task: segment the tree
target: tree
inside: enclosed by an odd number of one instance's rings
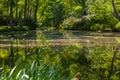
[[[27,15],[27,0],[24,0],[24,19],[26,19]]]
[[[78,3],[82,8],[81,14],[82,16],[86,15],[86,13],[87,9],[86,11],[87,5],[86,4],[87,0],[75,0],[75,3]]]
[[[113,9],[114,11],[114,13],[117,19],[120,21],[120,17],[115,6],[114,0],[111,0]]]
[[[61,2],[61,1],[54,3],[51,10],[51,15],[52,23],[51,21],[52,27],[57,27],[58,28],[63,19],[64,15],[64,7],[62,3]]]
[[[35,6],[34,17],[34,21],[35,23],[37,19],[37,15],[38,7],[38,0],[35,0]]]
[[[13,24],[13,2],[14,4],[13,0],[9,0],[10,10],[10,26],[14,25]]]
[[[19,0],[15,0],[15,23],[17,26],[18,18],[18,6],[19,8],[18,4]]]

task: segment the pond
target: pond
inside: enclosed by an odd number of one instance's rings
[[[59,30],[49,31],[45,30],[43,31],[37,30],[39,31],[21,31],[17,32],[19,31],[15,32],[4,32],[0,33],[0,44],[3,46],[8,46],[10,41],[12,41],[9,39],[18,40],[21,42],[24,40],[25,40],[31,43],[32,41],[34,44],[35,39],[37,41],[44,40],[48,41],[48,43],[56,45],[53,43],[57,43],[55,44],[59,43],[61,45],[62,45],[61,43],[64,43],[62,44],[67,43],[65,44],[70,43],[82,43],[80,44],[86,43],[90,43],[88,44],[92,43],[93,45],[93,43],[97,44],[98,43],[102,44],[106,43],[106,44],[108,43],[113,44],[117,44],[117,41],[119,41],[120,33],[103,33],[82,31],[62,31],[64,30],[58,31]]]
[[[1,73],[0,79],[4,79],[7,78],[11,80],[30,80],[70,80],[76,72],[80,72],[82,74],[81,79],[86,80],[91,80],[95,79],[98,80],[100,79],[105,80],[109,78],[113,79],[114,80],[119,80],[120,78],[120,53],[119,49],[120,37],[120,33],[99,33],[95,32],[79,31],[45,31],[47,30],[42,31],[38,30],[39,31],[30,31],[10,32],[6,32],[0,33],[0,75]],[[5,77],[8,76],[10,77]]]

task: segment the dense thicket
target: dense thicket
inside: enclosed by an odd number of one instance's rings
[[[4,26],[5,25],[15,26],[16,25],[26,26],[30,26],[31,29],[36,29],[34,28],[38,25],[44,27],[52,27],[66,29],[75,29],[94,30],[103,30],[107,28],[111,28],[110,29],[119,31],[120,29],[120,7],[120,1],[118,0],[53,0],[55,1],[51,0],[0,0],[0,25]]]

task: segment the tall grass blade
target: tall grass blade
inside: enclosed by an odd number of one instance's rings
[[[17,64],[10,72],[9,76],[10,78],[17,67]]]
[[[20,70],[17,75],[16,78],[17,80],[19,78],[21,73],[22,73],[22,70]]]

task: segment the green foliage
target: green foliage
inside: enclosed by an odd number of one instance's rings
[[[11,31],[25,31],[29,30],[29,27],[27,26],[10,26],[12,27],[8,26],[0,26],[0,30],[1,32],[8,31],[8,32]]]
[[[119,22],[118,19],[112,16],[107,18],[107,22],[105,24],[106,29],[107,28],[111,28],[113,31],[115,29],[115,25]]]
[[[42,79],[49,80],[47,79],[56,80],[64,80],[69,79],[77,72],[81,72],[82,76],[82,79],[85,80],[95,79],[100,80],[104,78],[106,80],[109,73],[109,69],[111,62],[112,56],[115,49],[111,49],[113,48],[109,46],[96,46],[88,48],[89,47],[84,47],[78,44],[74,44],[76,45],[69,45],[61,47],[52,48],[48,46],[42,47],[38,47],[38,54],[36,54],[36,48],[29,47],[29,50],[27,50],[27,54],[29,52],[30,54],[25,57],[26,56],[23,48],[19,48],[18,52],[15,51],[16,50],[18,49],[14,48],[14,54],[15,63],[16,65],[11,69],[7,63],[3,64],[4,59],[1,59],[0,62],[1,63],[0,66],[0,79],[6,79],[13,80],[17,79],[21,80],[36,79],[34,80],[39,79],[44,80]],[[119,79],[120,68],[119,63],[120,65],[119,58],[120,52],[118,52],[117,55],[116,59],[114,63],[114,68],[112,74],[111,79]],[[3,52],[9,53],[7,48],[6,50],[1,48],[1,55],[3,55]],[[3,57],[8,57],[7,54]],[[6,63],[8,61],[7,59]],[[1,58],[4,56],[0,57]]]
[[[35,80],[45,80],[43,79],[48,80],[50,79],[51,80],[57,80],[55,79],[59,80],[61,79],[64,80],[68,79],[64,77],[65,76],[59,77],[60,76],[56,73],[58,72],[54,67],[50,68],[50,66],[49,68],[50,64],[45,65],[47,64],[40,64],[39,66],[37,59],[33,60],[29,65],[27,61],[23,61],[21,62],[12,69],[7,72],[5,71],[6,72],[2,72],[0,73],[1,75],[0,79],[4,79],[15,80],[17,79],[22,80],[26,80],[30,79]]]
[[[94,17],[90,18],[92,19],[87,20],[83,27],[85,30],[94,30],[92,31],[99,30],[103,30],[105,27],[103,23],[102,24],[103,20],[102,22],[101,20]]]
[[[119,22],[115,25],[115,29],[119,31],[120,31],[120,22]]]
[[[60,26],[61,29],[78,29],[79,27],[80,26],[76,24],[81,22],[81,19],[74,17],[68,17],[70,18],[66,18]]]
[[[7,57],[8,57],[9,53],[8,50],[4,49],[0,49],[0,58],[4,58],[3,59]],[[3,55],[3,53],[4,53],[4,54]]]
[[[60,1],[53,4],[55,5],[52,6],[51,13],[52,11],[51,15],[51,19],[52,23],[51,21],[51,26],[55,27],[59,27],[59,26],[62,21],[64,17],[64,6],[63,5]]]
[[[2,15],[4,16],[0,16],[0,26],[4,25],[8,25],[6,24],[9,23],[9,21],[8,16]]]
[[[94,16],[92,17],[88,20],[86,22],[83,27],[83,29],[88,30],[94,30],[92,31],[99,30],[103,30],[107,28],[111,28],[113,31],[115,27],[113,27],[117,24],[115,23],[118,23],[118,20],[114,17],[113,16],[109,17],[109,16],[104,18],[100,18],[99,16],[99,18]]]
[[[105,1],[105,2],[101,0],[102,1],[95,0],[97,1],[91,2],[88,1],[88,6],[89,10],[88,8],[88,14],[89,14],[93,15],[92,19],[90,21],[86,22],[85,27],[85,29],[90,30],[90,27],[93,31],[94,29],[98,29],[102,30],[106,28],[110,28],[114,30],[114,26],[118,21],[118,19],[113,16],[112,11],[112,7],[110,1]],[[95,26],[97,27],[94,27]]]
[[[36,0],[27,0],[27,2],[25,5],[25,0],[14,0],[16,1],[10,0],[1,0],[0,3],[0,25],[3,26],[9,25],[10,21],[14,23],[11,25],[17,26],[19,25],[30,26],[30,29],[34,29],[39,26],[37,25],[44,27],[52,27],[66,29],[71,29],[76,30],[74,29],[87,30],[94,30],[101,29],[110,28],[114,31],[117,31],[115,27],[114,27],[117,22],[118,22],[118,18],[116,18],[112,5],[110,0],[106,1],[102,0],[92,0],[94,1],[88,0],[74,0],[76,1],[68,0],[54,0],[56,1],[48,0],[41,1],[39,0],[36,4]],[[120,8],[119,7],[120,1],[116,0],[114,0],[116,9],[117,9],[118,14],[120,12]],[[86,16],[90,16],[88,15],[92,16],[89,18],[92,18],[91,21],[84,21],[82,22],[83,17]],[[10,5],[13,11],[11,11],[9,9]],[[12,17],[11,16],[12,14],[13,16],[13,20],[9,20],[12,19]],[[11,6],[10,3],[11,3],[13,5]],[[35,5],[38,4],[38,6]],[[10,16],[10,12],[11,12],[11,14]],[[36,19],[38,20],[35,20]]]
[[[32,18],[28,18],[26,19],[22,19],[19,23],[20,26],[29,26],[29,29],[34,30],[36,29],[37,25],[34,21],[34,19]]]
[[[91,30],[95,30],[93,31],[99,30],[103,30],[104,28],[103,24],[95,24],[91,26]]]

